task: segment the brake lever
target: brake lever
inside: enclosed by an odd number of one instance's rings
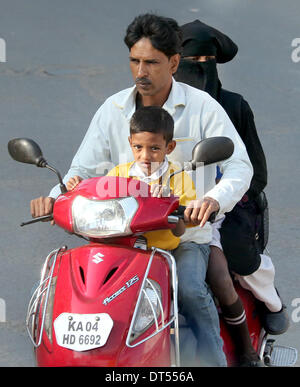
[[[53,215],[51,214],[52,215],[47,215],[35,218],[25,222],[23,222],[19,225],[22,227],[26,225],[27,225],[41,221],[49,221],[53,220]]]

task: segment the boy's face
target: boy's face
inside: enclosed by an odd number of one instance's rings
[[[161,133],[143,132],[132,134],[129,138],[129,142],[133,153],[134,159],[138,164],[144,173],[149,176],[158,169],[160,165],[164,160],[166,155],[170,154],[174,149],[177,143],[173,140],[167,144],[165,139]]]

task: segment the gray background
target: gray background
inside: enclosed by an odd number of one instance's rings
[[[295,316],[288,332],[278,338],[278,342],[300,348],[300,325],[297,311],[291,301],[300,297],[299,275],[300,271],[299,253],[300,245],[298,235],[300,219],[298,202],[299,190],[299,140],[298,129],[300,64],[292,61],[292,40],[300,36],[299,23],[300,3],[296,0],[155,0],[25,0],[0,0],[0,38],[5,39],[7,47],[7,63],[0,63],[0,161],[2,167],[0,171],[1,217],[0,231],[1,243],[0,296],[6,303],[6,322],[0,323],[0,366],[34,366],[31,345],[23,325],[30,291],[39,274],[43,260],[51,249],[66,244],[70,247],[80,245],[81,241],[44,222],[20,229],[20,222],[30,217],[29,203],[32,198],[47,194],[56,181],[55,176],[49,171],[16,163],[8,157],[7,142],[13,137],[31,137],[40,144],[48,161],[53,163],[62,173],[66,172],[94,113],[106,97],[132,84],[128,63],[128,51],[122,41],[127,26],[137,14],[152,11],[175,18],[181,25],[197,18],[227,33],[239,45],[239,53],[231,63],[218,66],[224,87],[243,94],[255,113],[256,123],[266,155],[269,169],[269,182],[266,191],[269,199],[271,222],[269,247],[276,269],[276,283],[287,305],[290,316]]]

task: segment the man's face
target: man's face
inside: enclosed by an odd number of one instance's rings
[[[132,134],[129,138],[129,142],[133,153],[134,159],[145,174],[149,176],[156,171],[164,160],[166,155],[172,152],[176,146],[176,142],[173,140],[167,143],[164,137],[161,133],[143,132]]]
[[[142,38],[134,45],[133,45],[130,51],[130,68],[137,87],[138,92],[144,97],[152,97],[168,95],[171,88],[172,80],[172,76],[176,71],[179,63],[180,57],[178,54],[174,55],[169,58],[162,52],[154,48],[148,38]]]

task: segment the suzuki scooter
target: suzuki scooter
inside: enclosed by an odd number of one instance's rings
[[[46,162],[39,147],[33,140],[23,139],[12,139],[8,145],[9,153],[15,160],[48,168],[56,173],[60,182],[61,194],[54,203],[52,215],[35,218],[20,225],[22,226],[40,221],[53,220],[57,226],[84,239],[86,243],[79,247],[68,249],[64,246],[52,251],[45,260],[39,285],[30,300],[26,320],[26,326],[35,351],[37,366],[161,367],[180,366],[180,333],[178,315],[176,263],[171,253],[157,248],[148,249],[143,233],[151,230],[172,229],[183,215],[184,210],[175,196],[152,198],[149,185],[135,179],[103,176],[82,181],[73,191],[67,192],[59,172]],[[237,290],[244,304],[254,348],[268,366],[283,365],[293,365],[298,357],[295,349],[274,346],[265,333],[256,310],[255,300],[251,293],[237,286]],[[201,141],[194,148],[191,161],[184,166],[184,170],[195,170],[197,163],[207,165],[229,158],[233,151],[233,144],[229,138],[216,137]],[[221,332],[229,367],[236,362],[234,346],[220,314]],[[278,360],[278,354],[285,355],[284,362]]]

